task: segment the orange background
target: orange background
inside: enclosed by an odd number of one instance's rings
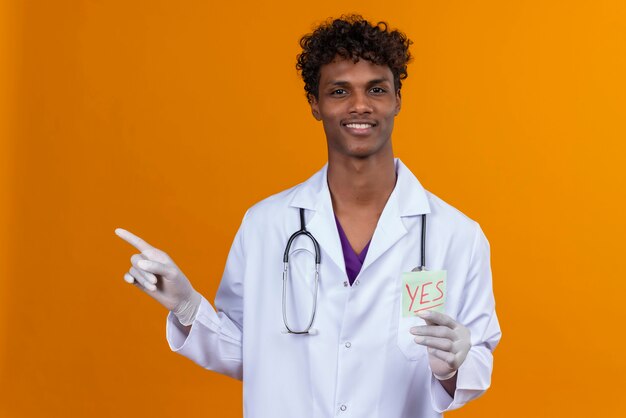
[[[241,383],[205,370],[169,351],[165,338],[165,309],[122,280],[134,250],[113,234],[116,227],[125,227],[170,254],[200,292],[213,301],[232,239],[245,210],[260,199],[304,180],[325,163],[326,151],[322,126],[311,117],[295,66],[299,37],[325,18],[353,10],[404,30],[415,43],[394,137],[395,151],[428,189],[479,222],[491,243],[494,286],[503,339],[496,350],[492,389],[449,417],[617,417],[625,414],[624,295],[626,155],[626,3],[622,1],[395,1],[391,7],[378,0],[294,2],[126,1],[7,1],[0,2],[0,233],[0,417],[108,417],[241,416]]]

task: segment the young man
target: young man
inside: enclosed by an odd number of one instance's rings
[[[405,78],[410,42],[401,32],[388,30],[385,24],[372,25],[358,16],[348,16],[323,25],[301,39],[303,51],[297,58],[313,116],[323,124],[328,146],[328,164],[306,182],[259,202],[247,211],[233,242],[213,308],[193,287],[175,263],[164,253],[122,228],[115,232],[142,252],[131,257],[132,267],[125,277],[170,310],[167,321],[167,339],[172,350],[211,370],[244,380],[244,415],[252,417],[327,417],[336,415],[358,417],[436,417],[481,395],[490,385],[492,353],[501,335],[494,308],[488,242],[478,224],[424,189],[410,171],[393,155],[391,137],[395,117],[401,109],[401,80]],[[402,275],[425,261],[427,270],[447,270],[445,313],[426,311],[414,317],[402,316]],[[311,260],[319,256],[319,266]]]

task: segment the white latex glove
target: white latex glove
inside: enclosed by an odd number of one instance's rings
[[[417,326],[410,329],[411,334],[416,335],[415,342],[427,347],[429,355],[429,361],[432,373],[439,380],[446,380],[452,378],[457,372],[459,368],[464,361],[471,347],[470,333],[469,329],[455,321],[448,315],[434,311],[425,311],[418,313],[418,316],[426,321],[427,325],[423,326]]]
[[[128,231],[117,227],[115,234],[139,250],[141,254],[134,254],[131,258],[132,267],[124,276],[125,281],[134,285],[144,291],[173,313],[182,325],[192,325],[201,302],[201,296],[192,286],[190,282],[170,257],[164,252],[152,246],[137,236]]]

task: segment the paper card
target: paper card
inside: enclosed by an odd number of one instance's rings
[[[421,311],[432,310],[445,313],[444,306],[446,298],[446,270],[437,270],[435,271],[428,271],[406,272],[402,273],[402,315],[405,317],[414,316]]]

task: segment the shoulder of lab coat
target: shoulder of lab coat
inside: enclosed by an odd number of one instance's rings
[[[247,210],[231,246],[222,278],[215,299],[215,309],[203,296],[195,319],[187,336],[183,330],[182,326],[171,312],[167,315],[166,328],[166,338],[171,350],[191,360],[202,367],[241,380],[243,376],[242,359],[243,301],[243,281],[246,265],[246,237],[258,237],[256,229],[268,223],[272,219],[283,219],[276,212],[285,209],[285,198],[290,200],[301,184],[262,200]],[[323,173],[326,166],[304,183],[310,185],[314,182],[319,182],[319,178]],[[253,239],[249,239],[247,244],[251,245]]]

